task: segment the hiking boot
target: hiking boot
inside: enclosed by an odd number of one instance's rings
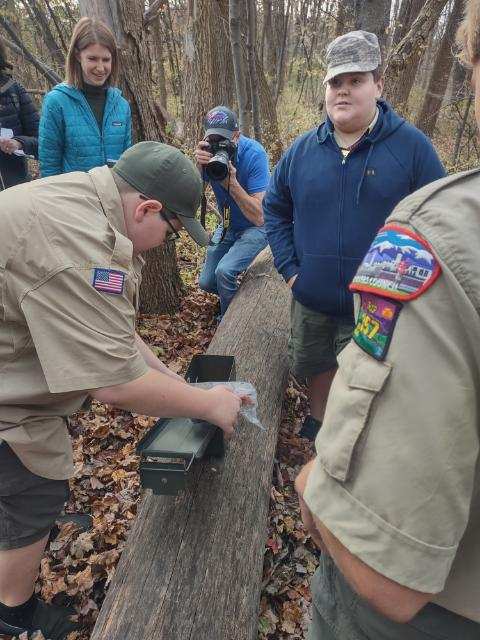
[[[305,438],[310,441],[314,441],[321,427],[322,422],[316,419],[310,415],[307,415],[304,420],[301,428],[298,435],[303,438]]]
[[[14,636],[18,636],[23,633],[31,634],[40,631],[46,640],[66,640],[68,634],[79,629],[79,625],[69,620],[74,611],[65,608],[47,604],[38,599],[32,619],[31,624],[22,624],[22,620],[18,622],[18,626],[7,623],[0,619],[0,634]]]

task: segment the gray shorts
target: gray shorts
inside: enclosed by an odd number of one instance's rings
[[[354,326],[353,318],[336,317],[327,315],[311,310],[292,298],[291,311],[291,331],[289,343],[289,354],[291,365],[291,370],[297,379],[304,380],[333,369],[337,367],[337,356],[348,343],[351,338]]]
[[[35,475],[27,469],[13,452],[6,442],[0,440],[0,550],[6,550],[24,547],[38,541],[48,534],[56,519],[61,512],[69,496],[69,485],[67,480],[51,480]]]
[[[312,622],[307,640],[478,640],[480,636],[480,624],[469,620],[432,603],[427,604],[409,623],[401,624],[391,621],[375,611],[368,605],[351,589],[328,556],[322,554],[320,565],[312,580],[311,588],[312,594]]]

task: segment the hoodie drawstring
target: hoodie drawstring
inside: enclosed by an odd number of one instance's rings
[[[363,167],[362,175],[357,188],[356,200],[356,204],[358,207],[359,203],[360,193],[366,173],[368,163],[370,159],[374,146],[375,142],[372,142]]]

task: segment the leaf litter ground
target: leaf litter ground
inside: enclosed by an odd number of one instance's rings
[[[138,472],[138,457],[135,453],[137,442],[155,422],[155,418],[134,415],[94,402],[91,409],[72,418],[70,427],[74,452],[75,474],[71,482],[71,494],[65,513],[89,513],[93,519],[92,529],[82,532],[76,524],[69,522],[57,525],[42,561],[37,587],[38,595],[47,602],[74,607],[83,631],[70,634],[69,640],[88,640],[134,519],[141,494]],[[310,600],[309,581],[317,565],[316,551],[302,525],[293,482],[299,470],[313,455],[313,445],[296,435],[305,411],[306,401],[304,391],[294,380],[290,380],[285,397],[272,483],[268,531],[265,551],[258,640],[304,639],[308,625]],[[202,257],[186,239],[179,244],[179,260],[186,291],[179,311],[173,316],[142,315],[138,321],[138,331],[161,359],[178,372],[184,372],[192,356],[206,351],[216,328],[217,298],[199,291],[195,283]],[[31,640],[44,640],[40,633]]]

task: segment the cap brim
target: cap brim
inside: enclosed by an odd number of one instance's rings
[[[379,67],[379,63],[366,63],[362,64],[358,63],[351,63],[337,66],[328,70],[323,82],[324,85],[332,78],[342,74],[349,73],[364,73],[373,71]]]
[[[205,138],[209,136],[210,135],[219,135],[228,139],[231,140],[236,130],[233,131],[231,130],[220,128],[211,128],[206,130],[205,134]]]
[[[198,220],[195,218],[184,216],[180,214],[175,214],[179,219],[182,223],[184,227],[187,232],[196,243],[200,246],[204,247],[208,245],[210,241],[210,237]]]

